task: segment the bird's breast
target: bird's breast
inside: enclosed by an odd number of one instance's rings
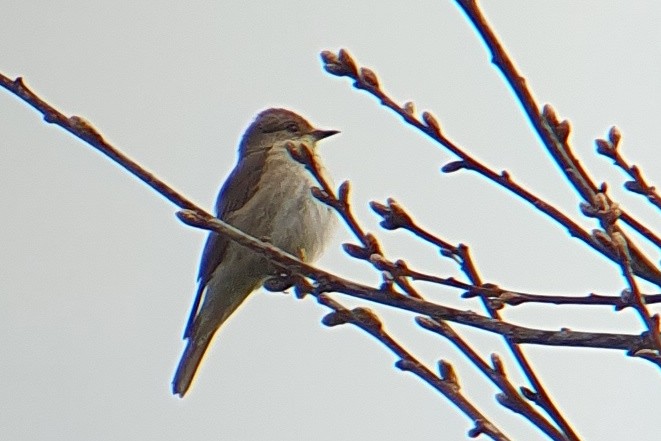
[[[236,226],[259,238],[267,238],[276,246],[296,256],[312,261],[319,256],[335,224],[335,217],[330,208],[312,196],[310,188],[318,184],[304,166],[291,158],[287,151],[270,153],[264,165],[262,176],[258,183],[258,187],[251,201],[241,209],[241,219],[237,219]]]

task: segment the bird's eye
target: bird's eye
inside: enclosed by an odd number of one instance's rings
[[[287,131],[291,133],[297,133],[299,130],[299,128],[297,124],[295,123],[288,123],[285,128],[286,128]]]

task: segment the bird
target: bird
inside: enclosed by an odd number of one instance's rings
[[[306,145],[310,149],[324,179],[330,179],[317,154],[317,142],[340,131],[315,129],[307,120],[293,111],[282,108],[270,108],[259,113],[243,134],[238,149],[237,163],[221,188],[216,203],[216,217],[254,237],[265,240],[275,246],[308,262],[312,262],[320,256],[333,231],[336,221],[331,208],[312,196],[311,189],[317,183],[305,166],[292,158],[287,148],[290,143]],[[186,345],[172,381],[172,393],[182,398],[188,391],[204,356],[217,331],[250,294],[279,271],[257,252],[245,248],[217,233],[210,231],[202,253],[198,275],[198,286],[184,334]]]

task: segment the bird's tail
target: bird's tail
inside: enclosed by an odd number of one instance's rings
[[[209,337],[198,339],[191,336],[188,341],[187,345],[180,361],[173,380],[172,385],[173,394],[176,394],[183,398],[191,384],[202,359],[212,339]]]

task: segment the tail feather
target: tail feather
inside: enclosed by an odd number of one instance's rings
[[[176,371],[172,384],[172,393],[183,397],[189,389],[204,355],[216,332],[253,290],[257,288],[262,280],[251,275],[232,270],[229,274],[222,273],[214,276],[227,283],[216,283],[214,278],[207,287],[206,297],[200,306],[201,293],[205,287],[199,288],[185,332],[185,337],[187,344]]]
[[[212,339],[208,338],[197,340],[191,337],[188,341],[186,348],[177,368],[172,384],[173,394],[176,394],[183,398],[189,388],[205,353]]]

